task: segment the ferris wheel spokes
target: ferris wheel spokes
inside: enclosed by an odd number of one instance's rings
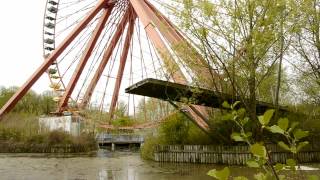
[[[101,34],[101,33],[105,26],[105,24],[110,16],[114,6],[112,3],[109,7],[104,8],[104,11],[102,17],[98,23],[85,50],[75,71],[73,74],[64,94],[59,104],[58,111],[60,113],[64,111],[68,105],[68,102],[71,95],[77,83],[84,68],[88,61]]]
[[[65,40],[50,54],[45,61],[22,86],[7,102],[1,109],[0,112],[0,121],[4,114],[5,114],[11,111],[14,107],[19,101],[30,89],[33,85],[48,69],[69,45],[79,34],[86,26],[101,10],[105,6],[107,2],[105,1],[99,1],[99,2],[95,8],[91,11],[85,19],[81,21]]]
[[[136,18],[137,17],[135,12],[134,12],[132,8],[129,9],[131,15],[129,21],[129,26],[127,31],[126,40],[125,38],[124,48],[120,59],[120,63],[116,79],[115,87],[114,89],[109,112],[110,119],[112,119],[114,114],[115,107],[118,100],[119,92],[122,80],[125,67],[129,50],[129,46],[130,47],[133,34],[134,30],[134,26]]]
[[[5,113],[10,111],[14,106],[27,92],[31,87],[39,78],[57,59],[63,52],[85,28],[90,28],[90,22],[103,10],[103,14],[99,20],[91,35],[91,39],[86,44],[84,52],[79,54],[80,59],[75,69],[67,72],[71,72],[71,77],[58,106],[58,112],[62,112],[67,109],[69,100],[80,78],[81,74],[84,74],[84,69],[93,52],[95,47],[112,11],[115,3],[120,6],[116,9],[124,13],[118,18],[119,20],[114,24],[116,31],[109,33],[110,40],[107,41],[108,46],[100,51],[103,55],[99,65],[95,71],[94,75],[89,84],[85,89],[85,93],[79,107],[83,108],[87,106],[90,101],[95,88],[113,54],[115,47],[122,49],[120,60],[116,54],[114,57],[113,65],[116,58],[119,66],[115,80],[115,85],[112,90],[113,90],[111,102],[109,109],[110,118],[112,118],[115,110],[119,94],[121,84],[129,50],[132,45],[133,33],[136,30],[135,25],[135,19],[139,19],[143,26],[147,38],[155,48],[156,52],[162,59],[162,63],[165,70],[175,82],[184,84],[188,83],[187,78],[179,66],[179,58],[175,54],[173,47],[174,45],[185,41],[181,35],[176,30],[170,22],[146,0],[119,0],[113,1],[103,0],[99,0],[96,6],[89,14],[86,18],[79,23],[71,34],[67,36],[55,50],[48,56],[44,63],[16,94],[10,100],[0,111],[0,117]],[[209,129],[205,116],[203,116],[201,108],[194,106],[185,106],[184,108],[189,112],[197,125],[202,129]],[[141,60],[142,79],[144,73],[147,75],[146,65],[143,59],[141,42],[140,45],[140,52],[141,56],[137,57]],[[125,42],[122,45],[122,37],[127,27]],[[140,33],[136,36],[140,37]],[[145,109],[145,101],[143,106]],[[81,91],[79,91],[78,98]]]
[[[91,99],[91,97],[96,86],[101,77],[102,74],[112,55],[114,49],[118,43],[121,36],[124,31],[129,19],[130,13],[127,9],[126,11],[117,27],[117,29],[112,38],[108,47],[105,51],[101,61],[85,93],[82,101],[80,105],[80,108],[84,108],[87,106]]]

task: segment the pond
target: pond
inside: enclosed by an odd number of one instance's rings
[[[42,179],[51,180],[95,180],[154,180],[201,180],[212,179],[205,174],[211,169],[215,168],[219,169],[225,167],[220,165],[192,164],[183,164],[161,163],[146,161],[141,159],[139,153],[125,152],[111,152],[104,150],[100,150],[94,157],[82,156],[56,157],[51,155],[35,154],[0,154],[0,179],[5,179],[44,180]],[[245,167],[230,167],[234,175],[239,175],[252,176],[256,170]],[[303,171],[303,174],[315,174],[320,175],[320,164],[310,164],[308,165],[304,165],[304,168],[309,167],[308,171]],[[296,179],[300,179],[302,178],[296,175],[290,175]]]

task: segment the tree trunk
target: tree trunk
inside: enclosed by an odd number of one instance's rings
[[[280,26],[281,30],[280,34],[281,38],[280,45],[280,53],[278,69],[277,82],[276,90],[275,95],[275,119],[278,119],[279,113],[279,97],[281,85],[281,80],[282,74],[281,76],[282,70],[282,65],[284,50],[284,42],[283,25],[284,17],[282,17]]]

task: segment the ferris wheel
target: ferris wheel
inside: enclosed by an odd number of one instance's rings
[[[128,108],[127,113],[134,113],[136,105],[141,97],[125,94],[123,89],[143,79],[150,78],[161,79],[186,84],[196,77],[200,76],[205,77],[210,73],[204,68],[206,63],[195,50],[176,27],[164,13],[157,9],[164,9],[164,4],[171,1],[157,0],[47,0],[43,26],[43,50],[44,62],[21,88],[7,103],[0,111],[0,116],[12,109],[44,72],[49,75],[50,86],[54,91],[56,96],[54,100],[58,103],[57,113],[61,113],[73,108],[83,109],[89,106],[108,112],[112,116],[119,101],[125,102]],[[202,128],[208,128],[198,107],[189,107],[190,114],[195,117]],[[175,49],[177,45],[182,46],[185,50],[193,52],[191,57]],[[192,66],[197,63],[201,66]]]
[[[118,1],[109,1],[104,9],[97,13],[93,19],[88,23],[82,31],[70,44],[58,58],[51,65],[47,71],[50,81],[50,87],[54,90],[56,97],[53,99],[58,102],[63,101],[59,105],[59,111],[69,110],[73,107],[80,108],[85,108],[89,106],[113,113],[119,101],[126,102],[128,109],[128,113],[135,113],[136,104],[142,98],[124,94],[124,88],[140,80],[151,77],[159,79],[170,78],[164,70],[163,65],[158,55],[154,46],[150,41],[144,30],[144,29],[133,8],[129,5],[129,1],[120,0]],[[43,54],[45,58],[49,57],[56,48],[56,44],[60,44],[77,25],[85,17],[95,8],[99,2],[98,0],[47,0],[43,30]],[[82,68],[81,64],[86,64]],[[148,4],[153,7],[152,3]]]

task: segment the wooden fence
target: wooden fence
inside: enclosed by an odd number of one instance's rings
[[[234,165],[245,165],[247,161],[253,157],[249,150],[248,146],[219,146],[197,145],[158,145],[155,149],[154,156],[154,160],[158,162],[163,162],[186,163],[206,163]],[[297,155],[297,159],[299,163],[320,162],[320,148],[311,146],[309,146],[302,151]],[[286,159],[292,158],[292,154],[282,149],[276,145],[271,144],[266,146],[270,152],[272,162],[285,163]]]

